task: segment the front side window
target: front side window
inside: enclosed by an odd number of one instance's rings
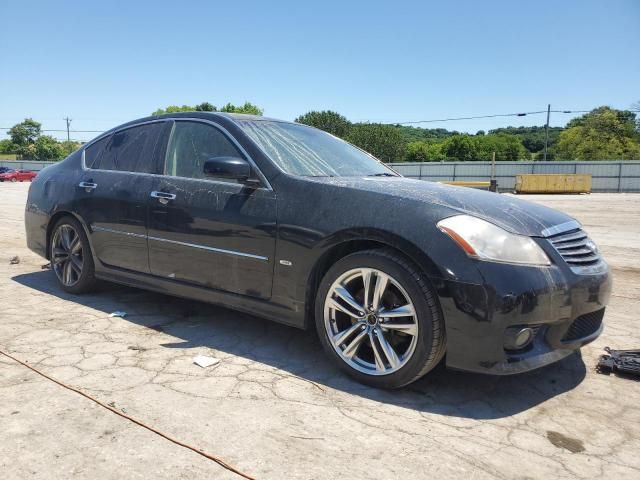
[[[298,124],[264,120],[238,121],[238,123],[247,135],[262,148],[265,153],[285,172],[296,175],[306,176],[396,176],[397,174],[385,166],[377,159],[354,146],[323,131]]]
[[[155,173],[154,151],[164,123],[154,123],[122,130],[112,135],[110,140],[102,154],[92,167],[104,170],[113,170],[143,173]]]
[[[167,150],[165,166],[165,175],[199,179],[204,178],[204,162],[211,157],[230,156],[241,157],[240,153],[230,140],[218,129],[205,123],[184,121],[177,121],[172,132]]]

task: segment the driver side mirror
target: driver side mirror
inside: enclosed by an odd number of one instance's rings
[[[251,178],[251,166],[247,161],[239,157],[227,156],[220,156],[218,157],[211,157],[204,162],[203,172],[205,176],[208,176],[236,180],[243,183],[247,182],[254,183]]]

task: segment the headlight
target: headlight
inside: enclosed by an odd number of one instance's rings
[[[529,237],[510,233],[499,227],[487,221],[468,215],[457,215],[440,221],[437,225],[439,229],[448,235],[471,257],[483,260],[507,263],[530,265],[550,265],[550,260],[537,243]]]

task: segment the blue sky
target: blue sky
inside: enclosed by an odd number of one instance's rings
[[[102,130],[148,114],[161,106],[209,101],[217,105],[248,100],[264,108],[266,115],[289,120],[311,109],[333,109],[356,121],[398,122],[486,114],[544,110],[549,102],[554,109],[588,109],[605,104],[624,109],[640,99],[640,0],[576,1],[346,1],[204,1],[10,2],[5,0],[1,7],[0,42],[5,66],[0,77],[0,127],[10,126],[29,116],[43,123],[43,128],[64,128],[63,116],[73,117],[72,128],[80,130]],[[509,125],[542,125],[545,115],[528,117],[474,120],[424,125],[474,132]],[[571,115],[552,115],[552,125],[563,125]],[[73,135],[82,140],[94,134]]]

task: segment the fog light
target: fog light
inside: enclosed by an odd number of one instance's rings
[[[504,348],[507,350],[519,350],[524,348],[531,343],[534,337],[535,329],[528,327],[514,327],[506,330],[505,333],[505,337]]]

